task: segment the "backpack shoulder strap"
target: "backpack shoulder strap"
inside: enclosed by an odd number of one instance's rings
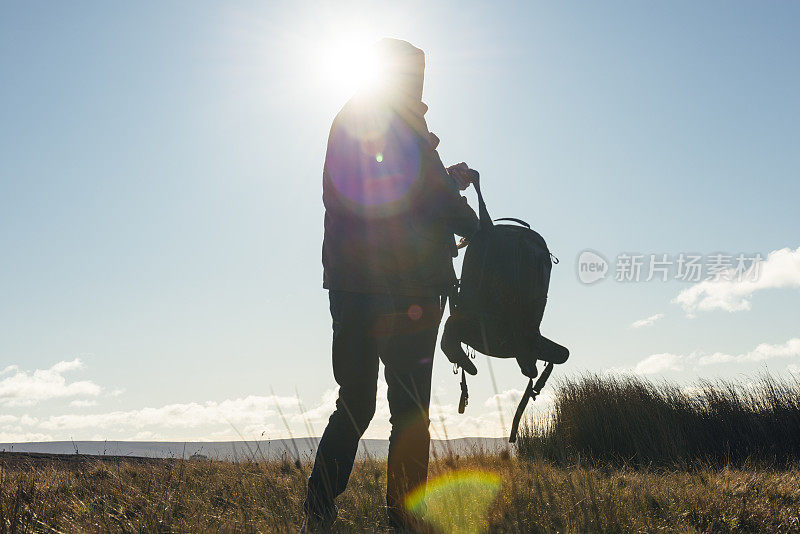
[[[472,180],[474,186],[477,194],[479,205],[479,216],[481,228],[487,228],[493,226],[493,223],[485,204],[480,187],[480,177],[478,171],[473,171],[474,173]]]
[[[512,425],[510,434],[509,443],[515,443],[517,437],[518,429],[522,416],[529,401],[535,400],[541,390],[544,386],[552,371],[554,364],[548,363],[534,385],[533,379],[531,377],[521,400],[517,408]]]

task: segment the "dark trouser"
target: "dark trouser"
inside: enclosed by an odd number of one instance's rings
[[[408,297],[335,291],[330,291],[330,308],[333,321],[332,353],[334,376],[340,387],[336,407],[321,438],[309,482],[305,508],[308,513],[323,515],[332,510],[334,498],[344,491],[352,469],[360,438],[375,414],[379,358],[384,362],[392,429],[389,442],[387,489],[387,503],[390,519],[397,520],[403,515],[403,501],[408,492],[426,482],[430,440],[428,415],[433,357],[442,310],[439,297]]]

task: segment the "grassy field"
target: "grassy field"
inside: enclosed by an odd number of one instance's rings
[[[736,469],[658,470],[571,466],[561,468],[542,461],[528,461],[509,456],[478,456],[433,461],[431,472],[434,490],[429,492],[427,519],[441,531],[489,532],[800,532],[800,470]],[[0,532],[76,532],[80,531],[149,532],[224,531],[297,532],[301,521],[299,510],[309,465],[290,462],[242,463],[186,461],[165,461],[146,463],[114,462],[78,464],[43,462],[34,467],[18,465],[3,469],[0,485]],[[388,529],[382,508],[385,483],[385,462],[364,461],[357,464],[351,484],[341,499],[337,532],[382,532]]]
[[[754,385],[709,384],[690,390],[630,379],[588,377],[560,384],[552,413],[529,424],[516,449],[505,453],[433,458],[424,512],[412,499],[409,505],[421,513],[433,532],[800,532],[800,465],[798,461],[798,387],[765,379]],[[84,460],[22,459],[0,455],[0,532],[148,531],[153,532],[219,531],[297,532],[302,520],[300,509],[310,465],[303,461],[227,462],[168,460]],[[336,532],[386,532],[387,526],[383,508],[385,461],[359,460],[347,491],[339,500],[340,514]]]

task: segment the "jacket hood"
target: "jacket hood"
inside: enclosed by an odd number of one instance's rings
[[[379,90],[389,99],[413,100],[418,102],[422,100],[425,64],[425,55],[422,50],[403,40],[389,38],[385,38],[380,40],[373,45],[373,52],[381,70],[381,80]]]

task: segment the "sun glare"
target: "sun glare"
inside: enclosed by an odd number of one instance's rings
[[[376,84],[380,76],[380,65],[371,50],[371,41],[364,39],[348,39],[330,44],[322,50],[319,56],[319,70],[322,75],[322,82],[332,89],[350,95],[361,89],[368,89]]]

